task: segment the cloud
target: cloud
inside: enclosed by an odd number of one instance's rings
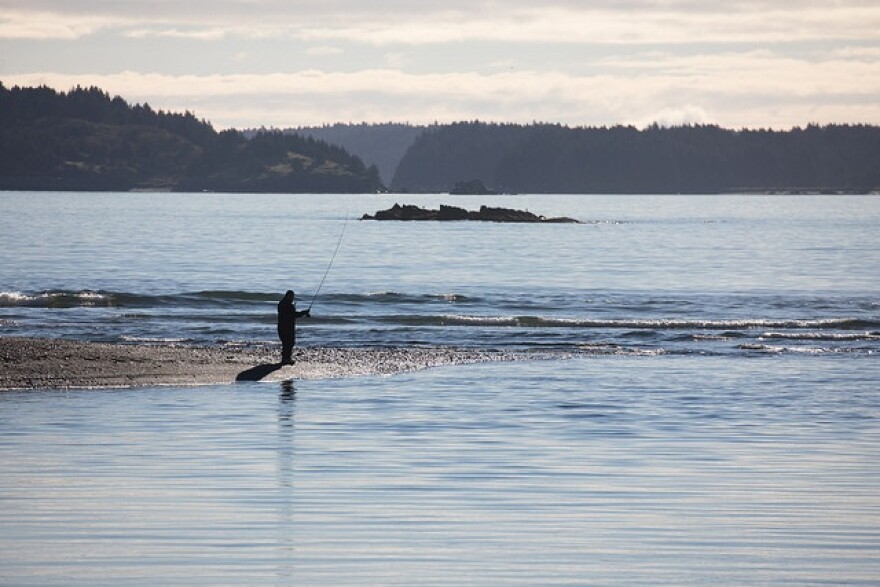
[[[854,47],[850,46],[835,49],[830,52],[830,57],[849,60],[853,59],[872,62],[876,62],[880,61],[880,46],[874,47],[866,47],[862,46]]]
[[[378,0],[367,4],[359,0],[311,1],[249,0],[123,2],[72,0],[31,0],[27,8],[3,9],[11,0],[4,0],[0,7],[0,38],[74,38],[110,28],[139,36],[184,36],[195,39],[293,37],[310,42],[355,42],[377,45],[405,44],[412,45],[455,43],[465,41],[640,44],[646,43],[787,42],[826,39],[877,40],[876,31],[880,29],[880,4],[856,0],[842,0],[832,3],[813,0],[785,3],[769,0],[714,2],[635,0],[616,2],[610,0],[554,1],[536,5],[529,0],[507,0],[502,8],[488,0],[448,0],[442,3],[405,2],[398,0]]]
[[[712,11],[656,10],[640,13],[622,10],[542,6],[514,8],[506,7],[503,14],[478,13],[473,14],[441,10],[430,15],[403,15],[390,21],[369,19],[350,22],[346,19],[293,32],[303,38],[315,40],[346,40],[379,45],[396,44],[436,44],[469,41],[489,41],[511,43],[627,44],[757,43],[785,43],[825,39],[876,40],[876,30],[880,29],[880,6],[805,9],[797,4],[781,8],[770,3],[765,9],[750,11]]]
[[[176,28],[136,28],[123,31],[123,36],[136,39],[153,38],[178,38],[207,41],[213,41],[225,38],[231,32],[227,29],[221,28],[203,28],[184,30]]]
[[[0,39],[10,39],[14,40],[29,39],[39,40],[44,39],[56,39],[71,40],[94,34],[103,28],[124,26],[130,22],[124,19],[93,16],[63,15],[46,12],[31,12],[11,11],[0,9]]]
[[[862,122],[880,124],[876,96],[880,94],[880,77],[876,63],[830,59],[818,62],[791,59],[760,52],[688,57],[664,56],[617,61],[609,73],[580,76],[560,71],[508,71],[484,74],[474,72],[410,73],[395,69],[336,72],[313,69],[287,73],[207,75],[175,75],[129,72],[105,75],[77,75],[49,73],[6,76],[5,85],[47,85],[58,88],[95,85],[133,101],[149,101],[154,107],[194,111],[221,127],[286,126],[343,121],[378,121],[395,120],[422,123],[468,119],[529,122],[533,120],[581,124],[712,122],[733,127],[785,127],[816,122]],[[655,69],[633,75],[625,69],[650,67]]]
[[[527,0],[455,0],[433,3],[393,0],[154,0],[146,3],[103,0],[0,0],[0,35],[20,58],[0,60],[4,84],[45,84],[64,90],[76,85],[97,85],[133,101],[148,101],[156,107],[193,110],[221,126],[291,125],[341,121],[405,120],[423,122],[480,118],[529,122],[535,120],[581,124],[712,122],[733,126],[788,126],[813,122],[880,122],[876,96],[880,94],[880,4],[875,0],[801,0],[789,3],[772,0],[552,0],[538,4]],[[306,68],[340,62],[343,72]],[[19,40],[63,40],[63,44],[23,43]],[[173,51],[185,51],[204,43],[176,59],[166,58]]]
[[[386,66],[393,69],[400,69],[409,63],[409,60],[406,53],[400,52],[390,52],[385,54],[384,58]]]
[[[338,47],[328,46],[316,46],[308,48],[306,51],[307,54],[313,56],[333,56],[343,54],[344,50]]]
[[[678,55],[667,53],[643,54],[639,56],[610,58],[600,61],[602,65],[622,76],[631,75],[646,79],[666,79],[682,90],[708,90],[731,96],[755,95],[808,96],[858,95],[867,96],[880,92],[880,59],[866,60],[843,59],[832,53],[828,57],[798,58],[776,54],[765,50],[692,55]]]

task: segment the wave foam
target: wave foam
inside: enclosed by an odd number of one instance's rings
[[[799,320],[795,319],[732,319],[710,320],[693,319],[689,320],[675,319],[602,319],[552,318],[533,316],[486,316],[464,315],[444,315],[438,319],[447,324],[499,326],[585,328],[597,328],[643,330],[719,330],[730,331],[772,328],[803,329],[852,329],[880,324],[870,320],[861,320],[853,318],[806,319]],[[733,334],[724,333],[729,337]]]
[[[16,291],[6,291],[0,292],[0,307],[65,307],[88,306],[108,306],[115,305],[116,299],[112,293],[89,290],[74,291],[54,290],[35,293],[31,293]]]
[[[737,345],[739,350],[751,351],[770,354],[794,354],[811,355],[834,354],[844,353],[855,354],[865,353],[866,349],[842,347],[833,348],[825,347],[793,346],[787,346],[769,345],[754,343]],[[871,350],[867,350],[867,354],[871,354]]]
[[[759,340],[793,340],[816,341],[837,341],[841,342],[850,341],[863,341],[880,340],[880,334],[871,332],[855,333],[808,332],[793,333],[777,332],[765,332],[759,338]]]
[[[143,344],[159,344],[164,345],[183,344],[193,342],[193,340],[189,338],[165,337],[142,337],[124,335],[120,337],[122,341]]]

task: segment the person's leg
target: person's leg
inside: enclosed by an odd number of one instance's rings
[[[287,339],[282,340],[282,363],[292,363],[292,352],[294,344],[292,339],[287,338]]]

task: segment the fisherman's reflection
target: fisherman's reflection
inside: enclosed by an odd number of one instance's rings
[[[276,505],[277,519],[276,530],[277,566],[275,570],[277,577],[283,579],[284,584],[294,584],[295,567],[294,565],[297,534],[294,530],[295,506],[294,467],[294,431],[296,394],[292,380],[281,382],[278,404],[277,421],[278,430],[277,449],[277,496]]]
[[[292,487],[293,481],[294,437],[295,404],[296,394],[293,382],[289,380],[282,382],[279,396],[278,413],[278,445],[277,449],[278,459],[278,481],[279,487]]]

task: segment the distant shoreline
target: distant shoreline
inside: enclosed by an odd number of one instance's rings
[[[566,358],[567,353],[532,353],[438,347],[360,348],[307,347],[295,349],[295,365],[278,366],[278,349],[273,347],[193,347],[170,345],[133,345],[40,338],[0,337],[0,391],[48,389],[128,388],[132,387],[228,384],[237,381],[280,381],[296,379],[323,379],[377,375],[389,375],[443,366],[499,361],[527,360],[541,358]]]
[[[414,127],[404,123],[342,124],[293,132],[262,128],[246,132],[230,129],[219,131],[190,112],[155,111],[147,104],[132,104],[97,87],[78,87],[62,93],[45,86],[7,88],[0,82],[0,120],[5,124],[0,139],[0,189],[84,191],[146,191],[258,193],[439,193],[488,195],[499,194],[712,194],[743,191],[782,193],[869,193],[880,189],[880,126],[861,123],[812,125],[785,130],[723,128],[713,124],[578,126],[536,122],[520,123],[462,121]]]

